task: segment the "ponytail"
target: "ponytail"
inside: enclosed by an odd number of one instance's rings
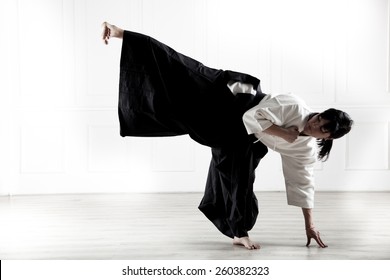
[[[318,139],[317,142],[318,148],[319,146],[318,159],[322,161],[326,161],[328,159],[333,143],[333,139]]]

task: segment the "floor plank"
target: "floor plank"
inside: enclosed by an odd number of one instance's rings
[[[260,214],[256,225],[250,233],[252,239],[260,242],[262,250],[249,251],[239,246],[233,246],[230,239],[221,235],[197,208],[201,198],[202,193],[101,194],[65,195],[45,195],[0,197],[0,259],[6,260],[21,259],[71,259],[75,260],[90,259],[94,260],[155,259],[222,259],[253,260],[262,259],[273,260],[308,259],[331,260],[371,260],[390,259],[390,193],[385,192],[324,192],[316,194],[315,220],[323,240],[329,247],[324,249],[318,248],[313,242],[310,248],[305,247],[306,240],[302,214],[299,208],[287,205],[284,192],[261,192],[257,194],[260,207]]]

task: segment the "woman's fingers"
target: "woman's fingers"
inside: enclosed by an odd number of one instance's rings
[[[311,237],[307,236],[307,242],[306,247],[310,247],[309,246],[311,242]]]
[[[307,234],[307,242],[306,246],[308,247],[309,246],[311,242],[311,238],[313,238],[321,248],[324,248],[329,247],[325,244],[324,244],[320,237],[320,233],[318,232],[314,232],[314,234],[310,235],[312,234]]]
[[[110,29],[108,27],[106,22],[105,21],[102,25],[103,27],[102,38],[105,44],[108,44],[108,41],[110,37]]]
[[[324,244],[319,235],[319,231],[316,239],[316,240],[318,244],[321,248],[325,248],[328,247],[328,246]]]

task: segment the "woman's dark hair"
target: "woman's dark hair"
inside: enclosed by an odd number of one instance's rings
[[[317,143],[319,147],[319,151],[318,156],[319,160],[326,161],[328,158],[333,144],[333,140],[341,137],[348,133],[352,129],[353,121],[348,114],[340,110],[335,109],[331,108],[321,113],[320,112],[320,117],[329,121],[325,126],[324,124],[324,129],[330,133],[329,139],[318,139]]]

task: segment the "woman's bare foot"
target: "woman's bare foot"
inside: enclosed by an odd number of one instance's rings
[[[233,242],[234,245],[241,245],[245,247],[250,250],[255,249],[260,249],[260,244],[252,242],[248,236],[247,237],[243,237],[239,238],[238,237],[234,237]]]
[[[102,33],[102,38],[105,44],[108,44],[108,40],[112,37],[118,38],[122,39],[124,31],[116,26],[114,25],[112,25],[106,22],[103,22],[102,25],[103,30]]]

